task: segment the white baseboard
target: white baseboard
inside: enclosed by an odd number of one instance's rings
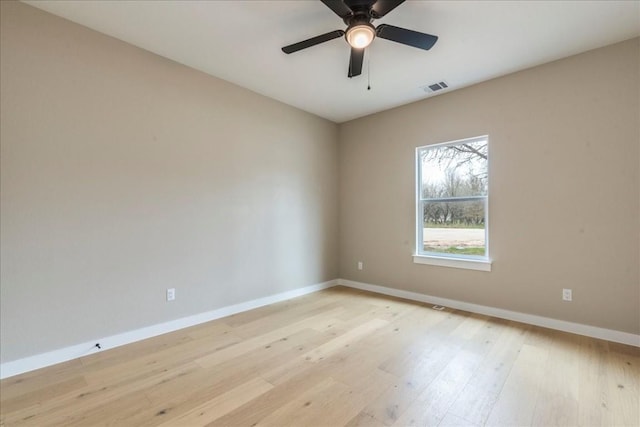
[[[0,364],[0,379],[6,378],[91,354],[178,330],[256,308],[286,300],[339,285],[386,295],[453,308],[471,312],[577,334],[624,344],[640,347],[640,335],[607,329],[549,318],[444,298],[343,279],[338,279],[269,296],[170,321],[107,337],[101,338],[36,355]],[[101,343],[102,350],[95,347],[97,342]]]
[[[0,364],[0,379],[6,378],[81,357],[101,351],[128,344],[181,329],[267,305],[297,297],[337,285],[336,279],[326,282],[305,287],[225,307],[210,311],[138,329],[107,337],[99,338],[86,342]],[[94,346],[98,341],[101,345],[102,350]]]
[[[339,278],[336,283],[343,286],[406,299],[438,305],[499,318],[510,320],[591,337],[624,344],[640,347],[640,335],[581,324],[513,311],[470,303],[418,293],[369,284]]]

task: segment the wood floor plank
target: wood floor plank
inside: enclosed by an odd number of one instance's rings
[[[380,319],[373,319],[363,324],[358,326],[347,332],[316,348],[303,355],[304,359],[313,362],[321,360],[335,352],[347,347],[353,344],[357,340],[368,334],[374,333],[377,330],[388,324],[388,321]]]
[[[336,287],[110,350],[101,351],[72,361],[0,381],[0,426],[168,426],[360,426],[466,426],[517,425],[640,426],[640,349],[451,309],[436,311],[428,305],[345,288]]]
[[[12,412],[6,414],[6,425],[29,425],[33,426],[69,424],[74,420],[81,420],[85,418],[85,414],[97,412],[99,416],[103,408],[113,402],[118,401],[124,396],[130,395],[143,398],[142,400],[145,404],[149,401],[144,394],[144,390],[170,381],[187,373],[201,368],[193,363],[189,363],[172,370],[163,369],[159,372],[144,375],[134,379],[130,377],[121,382],[115,382],[110,385],[91,385],[80,390],[56,396],[35,406]],[[123,403],[129,404],[129,400],[124,400]]]
[[[76,376],[64,381],[53,383],[12,398],[3,399],[2,404],[3,411],[9,412],[13,412],[38,405],[42,402],[46,401],[61,394],[75,392],[87,386],[86,380],[81,376]]]
[[[295,397],[257,423],[255,427],[270,426],[278,427],[286,424],[294,420],[302,426],[326,425],[328,426],[343,425],[359,411],[349,411],[354,406],[348,400],[350,391],[349,387],[329,377],[314,386],[303,393]]]
[[[132,424],[141,426],[148,425],[147,420],[152,419],[161,419],[187,412],[204,403],[223,394],[231,388],[241,385],[249,378],[260,376],[263,371],[273,369],[288,360],[296,358],[309,346],[314,346],[326,341],[330,338],[321,333],[309,329],[295,333],[284,340],[279,340],[259,349],[247,353],[235,359],[213,367],[196,372],[192,375],[185,375],[169,383],[164,383],[144,391],[153,405],[130,416],[129,420]],[[176,389],[183,391],[178,394],[174,393]]]
[[[119,382],[129,376],[139,376],[146,372],[154,372],[162,367],[167,369],[173,366],[188,363],[219,351],[223,351],[235,344],[242,342],[242,338],[231,334],[227,334],[222,336],[210,338],[206,337],[196,340],[187,341],[179,346],[180,351],[176,351],[176,347],[173,347],[150,353],[145,352],[132,354],[130,360],[105,365],[90,370],[85,373],[86,380],[91,384],[110,384],[115,381]]]
[[[341,308],[339,302],[331,300],[327,301],[324,299],[315,304],[309,303],[303,305],[299,305],[272,313],[267,316],[258,318],[250,322],[245,323],[234,328],[234,333],[246,338],[254,337],[264,334],[265,330],[275,330],[320,314],[324,315],[327,311]]]
[[[377,419],[372,415],[361,411],[360,413],[353,417],[350,421],[345,424],[345,427],[384,427],[385,425],[383,422]]]
[[[186,413],[165,422],[159,425],[166,427],[180,425],[186,426],[197,425],[206,425],[221,417],[273,388],[271,384],[258,377],[251,380],[235,388],[202,404]]]
[[[528,344],[523,344],[503,387],[485,425],[490,426],[521,425],[531,425],[536,403],[540,392],[541,382],[544,375],[543,365],[547,364],[548,350]]]
[[[449,412],[474,424],[484,425],[500,393],[523,344],[527,336],[528,326],[496,319],[491,319],[488,323],[489,328],[494,334],[492,339],[494,344],[476,371],[469,380],[450,408]]]
[[[478,367],[495,342],[495,333],[493,329],[487,326],[488,318],[484,316],[469,316],[453,330],[452,334],[456,337],[450,346],[433,346],[417,357],[420,361],[415,364],[417,369],[400,378],[393,388],[371,403],[365,410],[377,419],[381,420],[387,425],[393,425],[400,417],[427,388],[435,380],[459,385],[447,399],[451,403],[457,393],[461,391]],[[438,413],[438,418],[443,414]]]
[[[309,369],[309,366],[317,365],[317,370],[323,370],[337,380],[355,387],[361,387],[363,382],[378,377],[389,383],[397,381],[396,377],[378,368],[381,362],[387,358],[395,350],[400,334],[395,327],[395,321],[390,323],[379,322],[379,327],[374,323],[368,321],[352,328],[358,333],[339,335],[329,343],[331,352],[326,352],[326,346],[322,346],[323,356],[315,358],[303,354],[297,364],[271,372],[265,374],[265,378],[274,383],[280,383],[285,378],[291,378],[296,375],[304,375],[304,371]],[[374,332],[370,333],[369,328],[377,328]],[[279,379],[277,375],[282,375]]]
[[[292,299],[279,302],[229,316],[224,319],[224,322],[235,329],[242,329],[242,327],[256,321],[267,319],[273,315],[279,316],[283,313],[291,313],[292,318],[295,317],[295,313],[307,311],[310,308],[332,303],[340,299],[341,290],[336,289],[332,289],[332,292],[324,292],[305,295]]]
[[[4,379],[0,381],[0,397],[2,401],[25,395],[49,386],[55,383],[68,381],[73,376],[80,375],[84,372],[82,363],[80,359],[73,360],[61,363],[54,366],[40,369]]]
[[[308,371],[305,376],[300,375],[292,378],[280,384],[276,385],[273,389],[209,424],[211,426],[218,426],[222,427],[233,426],[253,426],[289,402],[327,379],[326,373],[318,371]],[[294,425],[295,421],[293,419],[289,425]]]
[[[569,426],[578,424],[579,388],[579,361],[575,358],[578,348],[579,340],[577,336],[556,331],[546,330],[546,332],[551,339],[547,348],[549,355],[547,362],[543,367],[544,375],[541,379],[540,391],[533,416],[532,425],[541,427],[554,426]]]
[[[274,330],[265,331],[263,334],[252,338],[243,340],[237,344],[198,358],[194,361],[205,368],[209,368],[243,354],[247,352],[283,338],[298,331],[313,327],[319,323],[326,319],[327,315],[331,317],[337,312],[342,311],[342,308],[336,308],[324,313],[309,317],[302,320]]]
[[[309,372],[295,378],[303,381],[307,374],[320,378],[329,379],[331,383],[318,382],[313,390],[308,390],[285,403],[266,417],[260,420],[259,425],[265,425],[282,426],[285,419],[295,420],[296,425],[313,426],[324,426],[345,425],[358,414],[367,403],[372,400],[383,390],[389,387],[393,380],[389,374],[371,367],[359,365],[353,366],[340,372],[334,370],[331,363],[327,359],[318,363],[313,363]]]
[[[421,331],[409,345],[398,349],[393,356],[380,365],[380,368],[399,377],[403,377],[415,369],[416,355],[420,355],[438,348],[443,345],[450,345],[449,341],[445,339],[449,334],[453,330],[461,323],[465,320],[465,316],[450,312],[446,312],[436,311],[429,308],[425,308],[430,315],[424,319],[418,326],[419,330]]]
[[[483,365],[491,351],[495,346],[499,336],[489,323],[487,318],[479,317],[470,317],[454,329],[465,338],[454,340],[446,346],[442,346],[423,355],[424,364],[423,371],[417,378],[429,378],[420,383],[418,379],[413,380],[419,384],[417,388],[420,393],[414,401],[405,409],[400,411],[400,418],[389,420],[388,424],[396,426],[411,425],[437,425],[449,414],[457,418],[461,418],[449,411],[477,372]],[[460,328],[463,324],[469,329],[469,333],[463,333]]]
[[[480,425],[471,423],[467,420],[451,414],[449,413],[444,417],[438,425],[438,427],[480,427]]]
[[[603,425],[606,402],[605,394],[606,384],[606,360],[609,349],[606,341],[592,339],[585,337],[578,337],[579,341],[579,345],[574,354],[577,366],[579,370],[578,395],[579,406],[578,407],[578,425],[583,426],[594,426]]]
[[[89,410],[81,411],[66,412],[64,417],[59,417],[47,419],[44,425],[48,425],[58,427],[80,427],[106,425],[121,425],[129,423],[126,415],[142,409],[148,407],[150,403],[143,393],[130,392],[132,393],[122,393],[116,398],[102,404],[95,406]]]
[[[624,426],[640,426],[640,397],[640,364],[637,359],[630,354],[625,354],[611,351],[607,354],[606,371],[606,409],[604,422],[609,425]]]
[[[235,333],[235,329],[226,323],[221,321],[211,321],[188,328],[184,332],[186,336],[193,339],[220,337],[229,334]]]
[[[84,367],[89,367],[93,370],[98,369],[103,366],[110,366],[119,363],[129,361],[133,358],[143,355],[152,354],[165,349],[175,347],[192,340],[191,334],[193,330],[186,331],[180,330],[136,342],[125,346],[122,346],[85,356],[79,359]],[[199,325],[195,328],[203,326]]]

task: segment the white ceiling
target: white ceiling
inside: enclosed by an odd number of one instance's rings
[[[142,1],[55,1],[30,0],[29,4],[168,58],[338,123],[432,96],[422,91],[421,86],[445,80],[453,90],[496,77],[640,35],[640,1],[407,1],[374,24],[387,23],[439,36],[439,40],[429,52],[377,38],[366,52],[362,76],[347,79],[349,48],[344,39],[339,38],[290,55],[283,54],[280,47],[346,26],[341,19],[318,0]],[[367,90],[367,64],[370,59],[371,90]]]

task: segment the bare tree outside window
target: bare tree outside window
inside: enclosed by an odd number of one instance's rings
[[[420,217],[418,223],[418,253],[423,254],[487,258],[487,216],[488,176],[488,137],[480,137],[453,142],[417,148],[418,186],[418,213]]]

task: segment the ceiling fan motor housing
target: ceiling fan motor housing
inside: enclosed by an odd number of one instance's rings
[[[365,23],[370,23],[374,19],[371,15],[370,9],[363,7],[358,7],[352,11],[354,13],[344,17],[343,20],[346,25],[349,26]]]

